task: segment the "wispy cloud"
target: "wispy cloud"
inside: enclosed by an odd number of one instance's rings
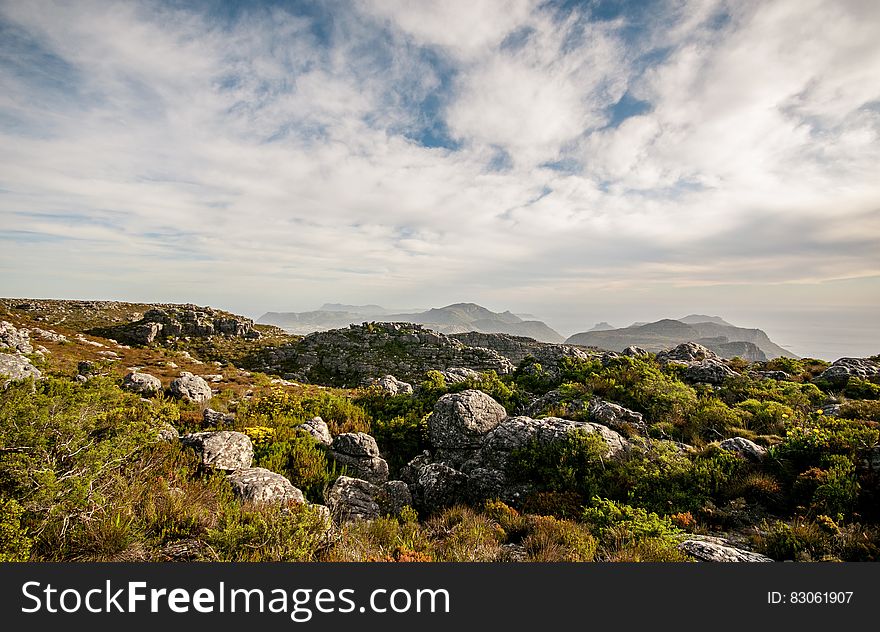
[[[880,275],[880,49],[878,4],[854,1],[688,2],[677,0],[642,5],[513,1],[416,2],[365,1],[324,3],[0,2],[0,258],[5,293],[146,296],[291,308],[337,298],[410,305],[476,297],[543,313],[576,310],[603,300],[596,292],[629,293],[634,306],[648,288],[813,283]]]

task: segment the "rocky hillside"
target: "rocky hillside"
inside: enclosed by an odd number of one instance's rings
[[[371,323],[299,338],[209,307],[70,301],[0,300],[0,561],[186,561],[663,561],[880,560],[880,356],[826,362],[786,358],[756,361],[725,358],[705,346],[689,341],[655,353],[634,346],[615,352],[501,334],[470,333],[447,336],[410,323]]]
[[[574,334],[566,340],[567,344],[593,346],[609,350],[620,351],[630,346],[638,346],[654,353],[682,343],[692,341],[702,344],[721,356],[727,358],[740,357],[749,361],[763,361],[779,357],[796,358],[794,354],[772,342],[763,330],[734,327],[717,317],[704,317],[712,320],[700,321],[699,315],[691,315],[682,320],[664,319],[652,323],[638,324],[619,329],[595,330]]]
[[[533,338],[539,341],[558,343],[563,341],[563,337],[543,322],[536,320],[526,320],[508,311],[496,313],[473,303],[457,303],[445,307],[410,313],[394,313],[377,306],[353,306],[329,304],[317,311],[296,313],[269,312],[260,317],[257,322],[275,325],[293,333],[302,334],[344,327],[349,325],[375,321],[412,323],[421,325],[439,333],[452,334],[468,332],[499,333]]]

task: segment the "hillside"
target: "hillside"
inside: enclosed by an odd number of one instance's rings
[[[269,312],[260,317],[257,322],[278,326],[291,333],[303,335],[314,332],[347,327],[348,325],[374,321],[389,322],[402,322],[420,324],[439,333],[454,334],[470,332],[487,333],[502,333],[533,338],[542,342],[561,343],[564,337],[540,320],[525,320],[509,311],[497,313],[473,303],[457,303],[420,312],[395,313],[375,305],[359,306],[336,304],[326,304],[319,310],[307,312]]]
[[[680,320],[666,319],[644,324],[634,324],[625,328],[605,330],[592,330],[572,335],[566,340],[567,344],[591,346],[619,352],[630,346],[637,346],[653,352],[661,351],[685,342],[697,342],[706,346],[722,357],[731,358],[738,356],[751,361],[758,361],[780,357],[797,358],[794,354],[771,341],[765,332],[759,329],[740,328],[730,324],[718,317],[692,315]],[[711,320],[701,321],[703,317]]]

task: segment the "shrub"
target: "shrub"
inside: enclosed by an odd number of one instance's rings
[[[536,492],[528,495],[523,504],[523,511],[527,513],[545,516],[552,516],[558,518],[577,518],[581,513],[584,502],[584,498],[576,492],[558,492],[550,491],[548,492]]]
[[[0,498],[0,562],[20,562],[28,560],[33,543],[21,521],[24,511],[23,507],[14,499],[6,499]]]
[[[737,404],[736,408],[742,412],[746,428],[761,434],[780,434],[784,432],[786,423],[790,423],[800,417],[790,406],[773,401],[760,401],[753,399],[749,399]]]
[[[564,439],[547,443],[535,440],[511,453],[507,463],[507,474],[515,481],[537,483],[543,490],[562,492],[575,492],[585,497],[590,497],[599,491],[607,457],[608,446],[599,435],[583,431],[577,431],[568,434]]]
[[[880,401],[848,401],[841,405],[840,414],[840,418],[855,420],[864,420],[880,422]]]
[[[732,409],[719,399],[712,397],[700,401],[696,408],[682,420],[679,426],[679,435],[682,440],[690,443],[699,442],[703,440],[729,436],[729,429],[739,427],[742,423],[742,417],[739,411]]]
[[[856,378],[850,378],[843,392],[846,396],[853,399],[872,400],[880,400],[880,385]]]
[[[262,441],[254,445],[254,466],[262,467],[286,476],[294,486],[300,488],[312,502],[321,502],[325,490],[335,479],[335,466],[328,465],[327,448],[319,443],[311,436],[305,433],[285,428],[279,428],[271,435],[277,438],[273,441]]]
[[[626,534],[629,539],[636,540],[648,538],[662,538],[675,540],[681,533],[669,518],[665,518],[639,507],[635,507],[608,499],[594,497],[591,505],[583,510],[582,517],[584,523],[588,525],[592,533],[604,541],[610,535],[618,536],[622,533]]]
[[[596,540],[585,526],[571,521],[560,520],[551,516],[534,516],[529,521],[529,533],[522,541],[528,561],[543,562],[586,562],[593,561],[597,548]]]

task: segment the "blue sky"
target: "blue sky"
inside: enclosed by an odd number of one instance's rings
[[[866,1],[547,1],[511,0],[267,2],[42,2],[0,2],[0,291],[2,295],[199,302],[254,315],[267,310],[306,310],[328,301],[428,307],[464,300],[537,315],[567,334],[604,320],[620,325],[695,312],[720,314],[738,324],[762,327],[797,353],[829,356],[880,353],[880,42],[880,4]]]

